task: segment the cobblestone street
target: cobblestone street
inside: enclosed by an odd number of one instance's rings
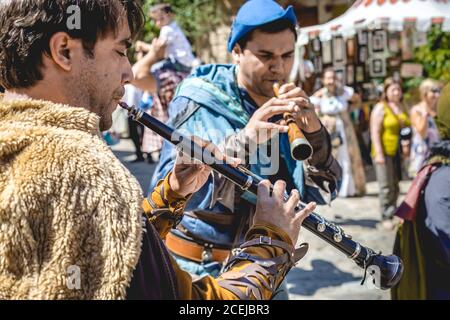
[[[389,299],[390,295],[389,291],[383,291],[373,288],[368,285],[360,285],[363,274],[363,270],[358,267],[344,255],[305,229],[302,229],[300,242],[309,242],[309,252],[289,274],[287,278],[290,299],[341,299],[362,300]],[[347,234],[351,235],[353,239],[376,251],[381,251],[385,254],[391,254],[395,235],[395,231],[388,231],[379,226],[378,199],[378,184],[373,181],[367,184],[367,196],[358,198],[337,199],[332,203],[332,207],[321,206],[316,211],[329,220],[335,222],[344,229]],[[141,162],[133,164],[124,163],[138,179],[145,193],[148,188],[150,178],[156,166]],[[113,146],[114,153],[123,161],[133,157],[130,140],[122,140],[120,144]],[[401,186],[401,200],[409,187],[409,181],[402,181]]]

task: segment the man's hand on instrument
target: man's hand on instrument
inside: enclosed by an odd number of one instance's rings
[[[317,131],[321,129],[321,124],[319,119],[316,113],[314,105],[311,103],[309,98],[306,94],[301,88],[297,87],[292,83],[288,83],[281,86],[279,92],[279,99],[291,102],[298,107],[298,111],[293,114],[300,129],[307,133],[312,133]]]
[[[264,143],[271,139],[276,133],[286,133],[290,127],[284,125],[283,121],[280,123],[273,123],[268,121],[272,116],[283,114],[286,112],[297,112],[301,110],[289,101],[276,98],[272,98],[257,110],[250,119],[244,130],[245,133],[249,140],[258,144]]]
[[[286,189],[286,184],[284,181],[280,180],[275,183],[272,194],[271,195],[270,188],[271,184],[269,180],[263,180],[258,187],[258,192],[256,210],[253,223],[264,224],[264,222],[273,224],[285,231],[290,237],[294,246],[298,239],[301,224],[306,217],[315,209],[316,205],[314,202],[310,203],[303,209],[297,212],[294,211],[300,200],[300,196],[297,190],[292,191],[289,199],[285,203],[283,196]]]
[[[178,155],[171,175],[169,179],[169,183],[173,191],[184,197],[196,192],[206,183],[211,172],[211,168],[197,160],[193,159],[188,155],[180,151]],[[214,156],[217,160],[235,167],[239,165],[241,161],[240,159],[229,157],[223,154],[217,146],[210,142],[202,139],[196,136],[189,137],[197,144],[203,147],[209,153]]]

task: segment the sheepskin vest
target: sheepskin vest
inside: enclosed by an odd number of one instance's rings
[[[143,222],[141,210],[142,192],[136,180],[118,160],[100,137],[98,126],[99,120],[96,115],[84,109],[34,100],[3,101],[0,95],[0,299],[124,299],[140,254]]]

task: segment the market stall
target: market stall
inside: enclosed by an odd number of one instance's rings
[[[381,84],[385,78],[391,76],[395,78],[409,79],[420,78],[425,75],[423,65],[414,60],[414,53],[416,48],[427,44],[427,32],[432,28],[437,28],[445,32],[450,32],[450,0],[357,0],[344,14],[324,24],[302,28],[300,30],[297,44],[296,61],[291,78],[299,81],[310,95],[321,87],[321,78],[323,70],[328,67],[333,67],[341,84],[353,87],[362,98],[363,103],[359,107],[348,110],[350,114],[365,162],[370,164],[370,154],[369,120],[371,109],[380,98]]]
[[[344,83],[351,86],[360,87],[369,90],[373,79],[381,79],[387,76],[400,76],[404,78],[421,76],[423,72],[420,64],[410,63],[413,59],[414,48],[427,43],[426,33],[433,25],[437,25],[444,32],[450,32],[450,0],[357,0],[344,14],[324,24],[309,27],[301,28],[299,32],[298,45],[304,47],[306,52],[305,57],[313,63],[315,74],[319,75],[325,67],[333,66]]]

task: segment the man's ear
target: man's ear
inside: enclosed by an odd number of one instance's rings
[[[79,45],[79,41],[72,39],[67,33],[63,32],[59,32],[54,34],[51,38],[49,42],[50,54],[50,58],[58,66],[65,71],[71,71],[72,69],[74,54],[77,50]]]
[[[233,61],[237,64],[241,63],[240,62],[240,56],[242,55],[242,51],[240,45],[238,44],[236,44],[233,49],[232,51],[232,55]]]

